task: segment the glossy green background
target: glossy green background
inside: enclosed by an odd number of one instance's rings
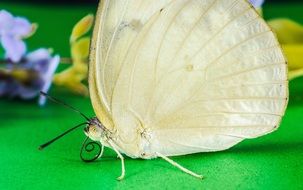
[[[74,113],[52,103],[43,108],[38,107],[34,101],[28,102],[4,99],[0,99],[0,189],[109,189],[303,189],[303,79],[298,79],[290,83],[290,102],[285,116],[279,130],[269,135],[257,139],[247,140],[227,151],[214,153],[204,153],[178,157],[174,157],[174,160],[192,170],[203,174],[206,178],[200,181],[179,171],[161,159],[150,160],[150,161],[126,159],[126,177],[124,181],[119,182],[115,180],[120,174],[120,162],[111,150],[106,149],[104,159],[88,164],[81,161],[79,157],[79,152],[84,136],[81,130],[76,131],[62,139],[44,151],[38,151],[38,146],[68,128],[81,122],[82,118]],[[68,39],[70,31],[74,23],[89,12],[94,12],[97,7],[85,6],[41,6],[22,4],[0,3],[0,9],[7,9],[18,15],[24,15],[34,22],[38,22],[40,26],[36,35],[29,40],[29,47],[33,49],[43,46],[52,48],[63,56],[69,56],[69,49]],[[268,4],[264,8],[265,17],[269,18],[281,16],[287,16],[303,23],[303,4],[280,4],[276,5]],[[76,107],[86,114],[93,116],[93,112],[89,99],[71,95],[63,89],[53,88],[50,93]]]

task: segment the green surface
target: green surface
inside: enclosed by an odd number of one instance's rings
[[[0,189],[82,189],[303,189],[303,130],[302,126],[303,114],[303,79],[299,79],[290,83],[290,100],[286,115],[279,130],[269,135],[257,139],[247,140],[227,151],[214,153],[204,153],[178,157],[174,157],[174,160],[192,170],[203,174],[206,178],[200,181],[179,171],[161,159],[147,161],[141,160],[126,159],[126,177],[124,181],[119,182],[115,180],[120,174],[120,162],[109,148],[105,150],[105,157],[98,161],[88,164],[81,161],[79,157],[79,152],[84,136],[81,130],[76,131],[62,139],[44,151],[38,151],[38,145],[50,139],[68,128],[81,122],[82,118],[74,113],[50,102],[45,108],[38,107],[34,101],[27,102],[0,99],[0,137]],[[5,8],[18,15],[25,15],[32,21],[38,22],[40,27],[36,35],[29,41],[31,50],[41,46],[53,47],[56,52],[64,56],[69,56],[68,38],[71,28],[76,21],[89,12],[94,12],[95,7],[46,7],[22,4],[0,3],[0,9]],[[275,5],[267,4],[264,11],[266,18],[281,16],[288,16],[299,21],[303,22],[303,4],[289,5]],[[51,94],[75,106],[88,115],[93,116],[93,112],[89,99],[72,95],[62,89],[54,88]]]

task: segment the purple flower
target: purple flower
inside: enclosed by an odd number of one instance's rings
[[[265,0],[249,0],[252,5],[256,8],[260,8],[263,4]]]
[[[53,76],[61,58],[57,55],[53,57],[51,56],[49,51],[42,48],[30,53],[23,57],[19,63],[12,64],[8,64],[6,70],[0,70],[0,96],[17,97],[24,99],[31,99],[39,95],[39,92],[42,91],[47,92],[51,85]],[[39,104],[43,105],[46,100],[42,95],[39,99]]]
[[[0,42],[5,50],[5,57],[13,62],[19,62],[22,57],[26,52],[26,44],[21,39],[31,34],[33,29],[32,25],[29,21],[24,18],[18,17],[14,17],[8,12],[4,10],[0,10]]]

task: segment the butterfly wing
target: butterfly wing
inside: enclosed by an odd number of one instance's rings
[[[96,39],[96,60],[92,70],[94,89],[90,92],[94,94],[92,100],[97,116],[102,117],[100,110],[104,109],[110,115],[113,127],[117,132],[121,141],[119,146],[130,155],[136,155],[142,148],[142,141],[148,136],[148,149],[152,152],[160,152],[165,155],[180,155],[198,152],[222,150],[230,147],[244,139],[257,137],[268,133],[277,128],[286,107],[288,94],[287,85],[287,69],[286,62],[280,47],[272,31],[246,0],[208,0],[136,1],[115,1],[104,3],[112,7],[106,9],[107,13],[103,13],[103,28]]]
[[[90,95],[93,107],[98,118],[108,129],[115,129],[112,118],[112,103],[113,89],[114,89],[123,64],[123,59],[128,53],[132,43],[137,36],[143,26],[150,18],[153,14],[171,1],[172,0],[160,0],[155,3],[151,0],[140,1],[130,0],[105,0],[100,2],[96,17],[93,37],[91,43],[91,48],[89,74],[89,79]]]

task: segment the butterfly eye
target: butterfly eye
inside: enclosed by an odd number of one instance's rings
[[[96,133],[97,131],[96,127],[94,126],[93,125],[90,129],[92,133]]]

